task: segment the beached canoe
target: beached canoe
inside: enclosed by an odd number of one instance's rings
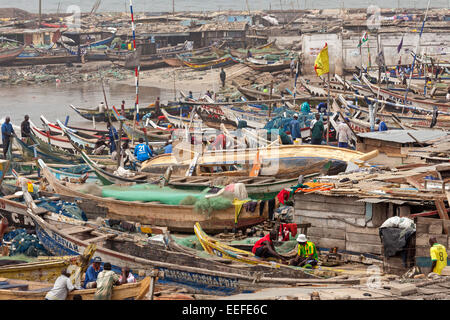
[[[201,63],[192,63],[185,60],[183,60],[183,63],[187,66],[193,69],[198,71],[203,70],[214,68],[219,68],[230,64],[237,63],[239,62],[232,56],[230,55],[226,55],[222,57],[221,58],[208,61]]]
[[[11,49],[0,50],[0,64],[6,64],[10,62],[15,60],[24,50],[25,46],[22,46],[17,48]]]
[[[163,227],[167,227],[170,231],[189,232],[193,232],[195,220],[201,222],[205,230],[211,233],[217,233],[222,231],[227,228],[230,230],[235,227],[240,229],[260,223],[268,218],[268,209],[266,205],[260,214],[260,204],[259,200],[254,211],[250,211],[242,210],[236,225],[235,222],[236,217],[234,205],[226,209],[217,210],[213,210],[209,214],[196,211],[194,205],[176,205],[162,204],[158,202],[126,201],[108,197],[102,197],[77,191],[77,185],[62,182],[56,179],[42,160],[38,160],[44,176],[57,194],[73,197],[79,197],[81,201],[96,202],[98,207],[107,208],[107,217],[115,219],[131,221]]]
[[[273,72],[282,70],[286,69],[290,67],[290,61],[277,61],[279,62],[265,64],[247,63],[245,64],[248,66],[252,69],[257,71],[264,72]]]
[[[260,176],[273,176],[287,178],[292,177],[292,178],[321,171],[326,163],[331,162],[328,172],[340,172],[346,169],[348,161],[354,160],[362,158],[369,159],[377,155],[365,154],[352,150],[322,145],[305,145],[284,145],[259,149],[260,155],[262,159]],[[234,150],[224,150],[204,152],[198,159],[197,164],[197,173],[201,172],[202,168],[221,166],[225,166],[238,165],[251,167],[255,160],[258,149],[238,149]],[[181,175],[185,173],[191,163],[194,156],[193,150],[187,149],[182,149],[177,146],[171,154],[163,154],[142,163],[142,171],[158,173],[163,173],[169,166],[173,166],[173,175]]]
[[[47,292],[51,290],[53,286],[53,283],[37,282],[4,278],[0,278],[0,300],[44,300]],[[149,290],[150,284],[150,278],[146,278],[141,281],[136,283],[129,283],[113,287],[111,300],[117,300],[134,299],[138,297],[142,299]],[[75,295],[80,295],[83,300],[93,300],[96,289],[85,289],[81,290],[75,290],[69,293],[66,300],[73,300]]]
[[[275,268],[263,265],[253,266],[230,263],[218,258],[205,258],[198,256],[195,250],[177,245],[170,236],[166,234],[164,243],[143,238],[139,241],[130,234],[124,233],[111,229],[101,230],[81,225],[74,226],[68,221],[47,221],[30,211],[30,215],[36,223],[36,234],[46,249],[56,255],[79,255],[90,243],[96,243],[97,247],[95,254],[101,257],[103,261],[111,262],[113,271],[126,266],[134,272],[141,270],[147,275],[151,274],[156,268],[161,274],[157,282],[186,288],[191,292],[221,295],[252,291],[268,287],[278,287],[284,284],[293,284],[306,281],[323,283],[327,279],[320,279],[312,274],[296,268]]]

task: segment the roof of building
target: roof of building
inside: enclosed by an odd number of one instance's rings
[[[393,130],[361,133],[357,135],[363,138],[367,138],[377,140],[400,143],[412,143],[416,142],[414,138],[420,142],[424,142],[440,138],[445,136],[448,134],[445,132],[440,130],[423,129],[419,130]]]
[[[245,21],[241,21],[243,22],[232,22],[216,23],[206,24],[201,26],[196,29],[192,30],[193,31],[201,32],[208,31],[243,31],[247,28],[245,27],[249,24]]]

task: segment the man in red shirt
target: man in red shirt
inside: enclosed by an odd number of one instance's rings
[[[286,258],[276,252],[276,250],[274,247],[273,242],[277,237],[277,230],[271,230],[271,232],[256,242],[253,248],[252,249],[252,253],[256,256],[262,258],[269,258],[271,257],[275,258],[283,260],[281,261],[286,261]]]

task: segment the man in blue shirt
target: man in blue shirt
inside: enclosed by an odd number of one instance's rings
[[[148,145],[144,143],[144,139],[143,138],[139,138],[139,144],[135,146],[134,155],[136,156],[137,160],[141,162],[145,161],[149,159],[154,155]]]
[[[88,267],[88,268],[85,274],[85,278],[83,287],[86,288],[95,288],[94,284],[96,284],[97,277],[98,275],[103,269],[101,266],[102,259],[99,257],[94,257],[92,265]]]
[[[294,118],[289,124],[292,139],[294,142],[297,138],[301,138],[300,127],[300,123],[298,120],[298,114],[294,114],[293,118]]]
[[[117,149],[115,140],[119,140],[118,134],[116,129],[108,122],[107,127],[107,128],[109,132],[110,150],[111,155]]]
[[[166,144],[164,148],[164,152],[165,154],[169,154],[172,153],[172,142],[170,139]]]
[[[381,121],[378,117],[376,120],[376,125],[377,123],[379,127],[379,131],[386,131],[388,130],[387,126],[384,121]]]
[[[5,122],[3,123],[1,128],[2,134],[3,149],[4,159],[6,159],[6,155],[10,146],[11,142],[11,137],[16,134],[15,133],[13,128],[10,122],[10,118],[9,116],[5,118]]]

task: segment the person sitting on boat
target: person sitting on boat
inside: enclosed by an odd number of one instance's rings
[[[378,117],[376,120],[376,123],[379,127],[378,131],[387,131],[388,129],[388,128],[385,122],[380,120]]]
[[[297,238],[298,245],[297,256],[289,261],[290,266],[291,265],[305,267],[307,268],[316,266],[318,262],[318,255],[316,247],[314,243],[308,240],[304,234],[299,234]]]
[[[341,148],[348,148],[351,138],[351,134],[352,134],[351,130],[345,121],[341,121],[343,122],[340,122],[337,128],[338,147]],[[348,121],[348,118],[345,119]]]
[[[92,288],[96,287],[96,282],[98,275],[103,269],[101,266],[102,259],[99,257],[94,257],[92,265],[87,268],[85,275],[84,283],[83,287],[86,288]]]
[[[193,95],[192,91],[189,91],[189,93],[187,97],[189,99],[193,99]]]
[[[257,257],[264,258],[275,258],[280,259],[285,262],[286,258],[279,254],[276,250],[274,246],[273,241],[277,239],[278,234],[277,230],[273,229],[266,235],[260,239],[256,242],[252,249],[252,253]]]
[[[311,123],[310,128],[311,126],[311,144],[317,145],[321,145],[322,143],[323,136],[324,130],[324,126],[319,113],[315,113],[315,118]]]
[[[153,153],[149,146],[145,143],[143,138],[139,138],[139,144],[135,146],[134,154],[138,161],[143,162],[153,157]]]
[[[46,294],[45,299],[46,300],[66,300],[68,293],[76,289],[82,289],[79,287],[77,287],[73,285],[71,280],[70,279],[70,273],[68,273],[67,269],[62,269],[61,274],[56,280],[54,284],[52,289]]]
[[[21,135],[22,141],[27,142],[29,137],[30,137],[31,133],[29,118],[29,116],[27,115],[25,115],[24,120],[21,124]]]
[[[131,283],[135,283],[136,281],[136,280],[133,274],[131,273],[129,268],[128,267],[124,267],[123,269],[122,267],[122,274],[119,278],[119,282],[122,284]]]
[[[5,160],[9,149],[12,142],[11,137],[15,136],[15,133],[13,128],[10,122],[10,118],[8,115],[5,119],[5,121],[2,125],[1,129],[2,133],[3,151],[4,158]]]
[[[120,285],[119,278],[120,278],[118,274],[111,270],[111,264],[107,262],[104,265],[104,270],[99,273],[96,283],[96,291],[94,295],[94,300],[111,300],[113,285]]]
[[[299,120],[298,119],[298,115],[296,112],[293,117],[293,120],[290,121],[289,126],[291,134],[292,139],[294,142],[297,138],[301,139],[300,124]]]
[[[251,58],[252,56],[252,54],[250,50],[247,50],[247,58]]]
[[[166,144],[164,148],[164,152],[165,154],[169,154],[172,153],[173,148],[172,144],[172,140],[169,140]]]
[[[222,87],[225,87],[226,74],[223,68],[221,68],[220,77],[220,79],[222,83]]]

